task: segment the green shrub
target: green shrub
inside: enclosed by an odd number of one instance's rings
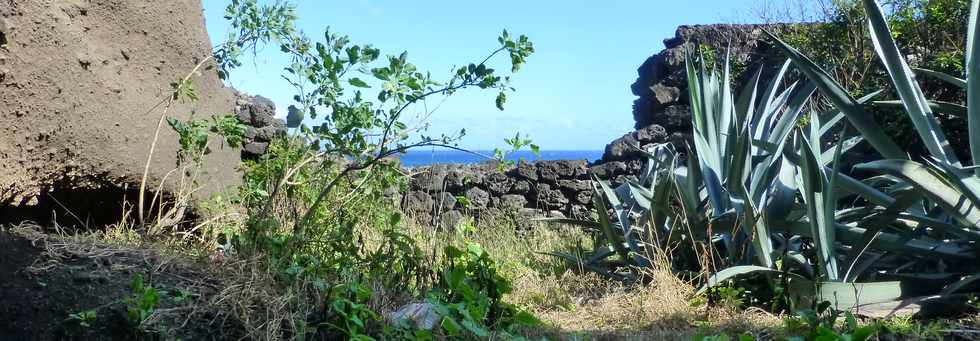
[[[301,339],[318,335],[356,339],[386,337],[385,329],[421,336],[426,333],[383,326],[378,307],[372,306],[378,288],[405,296],[397,299],[417,298],[434,289],[446,310],[445,321],[455,321],[471,332],[507,333],[530,318],[502,301],[508,283],[485,255],[452,254],[450,268],[440,276],[434,257],[427,257],[413,238],[403,232],[404,223],[390,192],[406,186],[398,164],[390,159],[409,149],[424,146],[453,147],[466,133],[431,137],[404,117],[427,99],[451,95],[471,88],[498,92],[494,105],[502,111],[511,87],[510,78],[490,66],[499,55],[509,58],[511,73],[517,72],[535,49],[527,37],[503,32],[497,40],[500,45],[477,63],[465,63],[441,81],[410,63],[407,53],[385,56],[370,44],[353,44],[349,38],[326,29],[317,41],[292,26],[296,16],[291,5],[280,3],[261,7],[256,1],[233,1],[226,11],[234,32],[215,53],[222,79],[230,76],[243,52],[265,43],[277,44],[291,62],[284,66],[284,77],[295,89],[294,103],[287,119],[290,136],[273,141],[263,159],[246,162],[239,196],[247,214],[241,230],[228,230],[232,254],[261,259],[281,291],[294,297],[289,304],[294,313],[288,322],[291,337]],[[203,123],[192,121],[186,124],[172,123],[175,130],[192,132],[180,141],[191,149],[201,146]],[[506,142],[514,149],[538,147],[519,134]],[[237,131],[236,127],[219,120],[210,125],[219,132]]]
[[[541,324],[535,317],[511,304],[503,301],[504,296],[512,291],[511,282],[498,273],[497,266],[478,244],[468,244],[464,251],[448,245],[445,249],[445,260],[447,264],[440,277],[440,284],[431,296],[430,303],[434,304],[438,313],[442,318],[440,327],[447,336],[466,339],[486,339],[492,336],[496,339],[514,339],[519,337],[513,335],[522,328]]]

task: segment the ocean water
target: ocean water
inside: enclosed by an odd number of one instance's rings
[[[465,152],[454,150],[438,149],[440,150],[413,150],[399,156],[403,166],[410,167],[415,167],[436,164],[469,164],[482,162],[490,160],[484,157]],[[601,158],[603,151],[596,150],[594,151],[541,151],[539,158],[529,151],[520,151],[508,154],[507,159],[517,161],[522,159],[527,161],[546,160],[585,160],[592,162]],[[477,153],[488,156],[493,156],[493,151],[476,151]]]

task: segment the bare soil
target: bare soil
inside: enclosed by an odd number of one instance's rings
[[[217,286],[203,271],[205,264],[177,265],[174,259],[145,252],[119,249],[74,241],[61,241],[42,234],[26,237],[0,230],[0,303],[0,340],[161,340],[165,339],[202,340],[238,339],[241,335],[228,335],[228,331],[240,330],[234,323],[206,310],[206,302],[215,294]],[[160,292],[160,304],[144,325],[144,331],[140,331],[128,320],[126,299],[133,296],[132,280],[137,273],[144,277],[146,282]],[[69,318],[71,314],[95,309],[98,317],[87,327]],[[189,299],[181,301],[177,298],[181,290],[190,294]]]

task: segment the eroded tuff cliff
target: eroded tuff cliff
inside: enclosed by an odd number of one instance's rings
[[[52,198],[83,211],[109,210],[102,205],[117,205],[121,194],[133,191],[140,179],[162,108],[156,105],[168,95],[172,83],[188,74],[200,61],[211,55],[211,44],[205,29],[200,0],[0,0],[0,216],[10,216],[16,207],[37,206],[42,211],[54,206]],[[167,114],[185,120],[193,111],[197,117],[234,112],[237,98],[231,88],[226,88],[212,71],[205,70],[192,77],[200,100],[193,103],[177,103]],[[203,193],[218,191],[237,182],[235,167],[240,163],[240,150],[215,142],[207,159]],[[175,167],[177,146],[175,134],[165,125],[150,170],[153,179],[160,179]]]

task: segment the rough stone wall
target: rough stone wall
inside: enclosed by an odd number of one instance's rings
[[[486,213],[513,212],[525,218],[547,216],[591,219],[593,207],[592,201],[593,189],[591,183],[593,176],[611,181],[613,185],[619,185],[639,173],[644,166],[644,160],[637,157],[632,158],[591,165],[586,160],[565,160],[522,162],[501,171],[495,162],[468,165],[450,164],[441,164],[410,169],[409,191],[402,193],[401,204],[404,211],[421,222],[430,223],[436,226],[454,226],[465,216],[480,216]]]
[[[736,82],[741,82],[763,65],[763,77],[773,74],[782,60],[763,39],[763,28],[778,33],[786,27],[777,25],[705,25],[700,26],[682,26],[677,29],[675,36],[664,40],[665,49],[647,59],[637,70],[638,78],[631,86],[632,92],[638,97],[632,105],[636,131],[628,133],[607,145],[603,157],[598,163],[613,169],[622,169],[625,163],[634,174],[641,168],[634,165],[645,163],[645,158],[636,148],[645,149],[655,143],[673,142],[681,150],[690,142],[692,129],[690,105],[688,95],[685,58],[685,48],[694,49],[696,45],[706,46],[713,51],[718,62],[723,61],[726,51],[730,51],[731,65],[741,65],[744,72]]]
[[[470,165],[442,164],[411,169],[410,190],[402,195],[401,205],[406,212],[421,221],[430,221],[438,225],[454,225],[465,215],[475,216],[494,211],[512,211],[527,216],[588,217],[591,204],[591,186],[589,182],[591,172],[586,160],[561,160],[557,161],[522,162],[501,172],[495,162],[490,162]]]
[[[686,48],[694,48],[694,44],[710,47],[719,63],[724,60],[725,52],[730,51],[731,64],[748,66],[745,75],[756,71],[759,66],[770,66],[763,72],[770,75],[783,59],[776,56],[768,43],[764,40],[763,29],[779,32],[783,26],[765,25],[702,25],[700,26],[680,26],[673,37],[664,40],[665,49],[647,59],[637,70],[638,78],[631,86],[632,93],[638,97],[633,103],[633,115],[635,122],[635,129],[639,130],[654,124],[662,127],[671,136],[671,140],[678,142],[688,137],[692,128],[691,124],[690,107],[687,94],[687,81],[684,58]]]
[[[275,118],[276,109],[274,103],[267,98],[260,96],[252,96],[242,93],[236,93],[237,97],[235,107],[235,114],[239,120],[247,126],[242,147],[241,155],[242,159],[256,160],[266,153],[269,146],[274,137],[285,135],[287,131],[284,120]]]

